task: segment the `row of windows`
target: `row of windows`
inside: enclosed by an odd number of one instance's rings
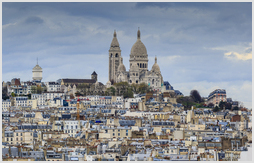
[[[65,124],[73,124],[71,123],[75,124],[78,124],[78,122],[65,122]]]
[[[66,129],[68,129],[68,125],[66,125]],[[77,129],[78,127],[76,124],[75,128]],[[71,126],[71,129],[73,129],[73,126]]]
[[[10,141],[8,140],[13,141],[13,138],[8,139],[10,138],[6,138],[6,141]],[[16,138],[16,141],[18,141],[18,138]],[[22,141],[23,139],[24,138],[19,139]]]
[[[73,133],[73,130],[65,130],[65,133]]]

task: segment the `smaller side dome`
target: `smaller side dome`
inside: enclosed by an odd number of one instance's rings
[[[158,64],[157,63],[157,57],[155,57],[155,62],[153,66],[152,65],[152,70],[151,71],[160,73],[160,68]]]
[[[123,63],[123,58],[121,58],[121,62],[118,68],[118,72],[126,72],[126,69]]]

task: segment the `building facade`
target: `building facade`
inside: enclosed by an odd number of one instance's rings
[[[226,102],[227,101],[226,94],[226,90],[222,89],[217,89],[215,90],[209,94],[207,101],[207,104],[212,103],[216,106],[217,105],[219,105],[220,101]]]
[[[135,84],[145,83],[152,87],[155,90],[161,90],[161,89],[163,85],[163,77],[162,77],[159,65],[157,63],[157,57],[155,57],[155,62],[150,71],[148,69],[148,57],[147,50],[144,44],[142,43],[140,30],[138,30],[137,35],[137,40],[132,47],[130,55],[129,64],[130,62],[130,67],[129,71],[126,71],[126,69],[123,63],[123,59],[121,55],[121,52],[120,47],[118,41],[116,37],[116,32],[114,32],[114,36],[111,45],[109,52],[109,79],[108,84],[109,82],[114,83],[123,82],[127,82],[130,84],[136,83]]]

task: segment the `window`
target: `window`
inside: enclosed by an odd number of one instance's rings
[[[16,136],[18,136],[18,133],[16,133]]]
[[[22,133],[20,133],[20,136],[22,136]]]
[[[22,142],[22,138],[21,136],[21,140]]]
[[[116,53],[115,57],[118,57],[118,53]]]
[[[115,136],[115,133],[113,133],[113,136]]]
[[[9,141],[9,138],[7,138],[7,141]]]
[[[118,133],[118,136],[120,136],[120,133]]]

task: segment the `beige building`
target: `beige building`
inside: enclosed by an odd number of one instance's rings
[[[4,139],[4,142],[8,142],[8,143],[13,145],[25,143],[28,144],[32,144],[33,142],[33,131],[21,130],[17,130],[13,131],[5,131],[3,139]]]
[[[127,137],[125,138],[132,137],[132,132],[130,128],[128,127],[119,127],[115,128],[111,127],[113,128],[108,128],[102,129],[100,133],[99,132],[99,136],[100,140],[102,138],[122,138]]]

